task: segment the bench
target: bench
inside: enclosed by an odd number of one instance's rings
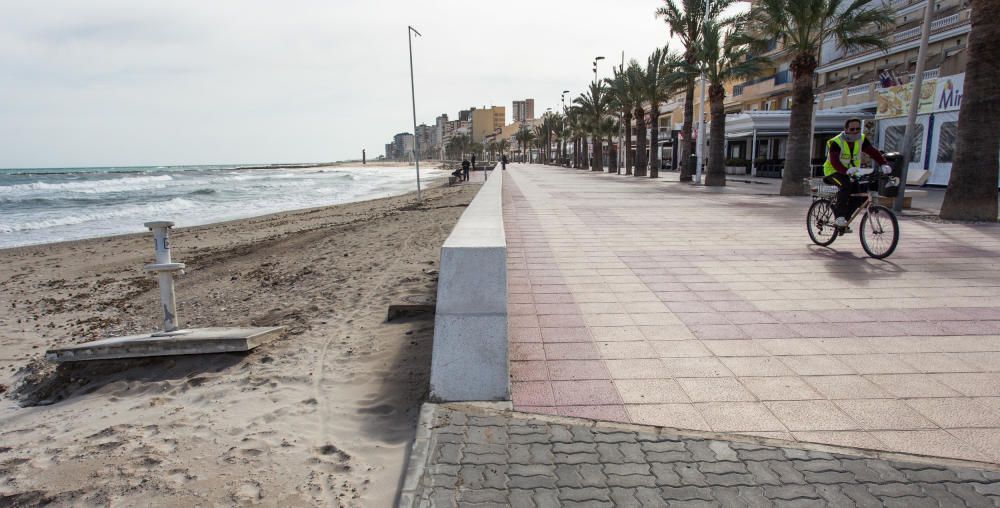
[[[450,186],[454,185],[457,181],[457,177],[453,176],[449,176],[448,179],[448,185]]]

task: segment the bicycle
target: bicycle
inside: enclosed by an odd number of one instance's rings
[[[847,226],[839,227],[834,224],[835,217],[834,210],[838,187],[824,183],[822,178],[809,178],[805,179],[813,200],[807,214],[807,230],[810,238],[816,245],[829,246],[840,236],[851,232],[850,226],[858,216],[862,215],[859,231],[860,240],[863,248],[868,255],[876,259],[883,259],[892,254],[897,246],[899,238],[899,227],[897,217],[889,208],[877,204],[879,194],[889,197],[894,197],[898,191],[899,179],[894,177],[871,173],[858,179],[859,187],[864,191],[851,196],[866,196],[865,202],[858,206],[847,222]]]

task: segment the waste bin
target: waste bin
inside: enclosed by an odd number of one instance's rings
[[[892,176],[899,178],[902,174],[902,170],[903,158],[902,154],[897,152],[888,152],[883,154],[884,157],[888,163],[892,168]]]
[[[693,177],[696,173],[697,165],[697,158],[698,160],[697,154],[690,154],[687,160],[687,164],[688,174]]]

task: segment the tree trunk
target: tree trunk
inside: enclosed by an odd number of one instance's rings
[[[636,107],[634,115],[636,119],[636,154],[635,161],[636,165],[633,175],[637,177],[646,176],[646,132],[645,113],[642,107]]]
[[[965,72],[965,88],[960,109],[954,162],[940,215],[944,219],[963,220],[996,221],[998,216],[998,133],[1000,129],[1000,104],[997,100],[1000,95],[1000,69],[996,62],[996,47],[1000,37],[1000,0],[977,0],[972,2],[971,29],[968,40],[968,61]]]
[[[693,119],[694,82],[693,76],[687,82],[685,90],[685,100],[683,118],[683,124],[681,132],[682,139],[679,163],[680,167],[680,181],[692,181],[693,177],[687,162],[689,157],[693,152],[692,125]],[[688,62],[691,63],[690,57]]]
[[[617,161],[616,159],[617,151],[613,143],[613,136],[609,133],[607,138],[608,152],[608,160],[607,173],[617,173]]]
[[[712,84],[709,88],[711,119],[709,143],[709,158],[705,182],[705,186],[726,186],[726,178],[724,161],[725,131],[725,111],[724,107],[725,91],[721,84]]]
[[[659,124],[658,120],[659,116],[659,105],[655,103],[651,105],[650,114],[650,137],[649,178],[658,178],[658,173],[660,165],[659,158]]]
[[[620,149],[624,149],[625,157],[625,175],[632,175],[632,168],[634,164],[634,153],[631,147],[631,124],[632,116],[631,111],[626,111],[622,118],[624,118],[625,138],[623,141],[623,145]]]
[[[800,53],[792,61],[790,65],[794,78],[792,94],[792,105],[789,123],[789,134],[780,192],[781,196],[805,195],[806,191],[803,180],[811,175],[810,136],[814,96],[813,89],[813,77],[817,62],[814,54]]]
[[[591,171],[603,171],[603,166],[601,158],[603,154],[601,148],[601,143],[600,138],[592,134],[591,137],[592,151],[591,156],[590,167]]]

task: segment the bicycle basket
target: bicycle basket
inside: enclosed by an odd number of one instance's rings
[[[879,195],[886,197],[893,198],[897,197],[899,192],[899,179],[895,177],[880,180],[879,185]]]
[[[803,180],[805,180],[806,190],[811,196],[819,198],[830,198],[836,195],[838,191],[838,187],[827,184],[823,181],[823,178],[808,178]]]

